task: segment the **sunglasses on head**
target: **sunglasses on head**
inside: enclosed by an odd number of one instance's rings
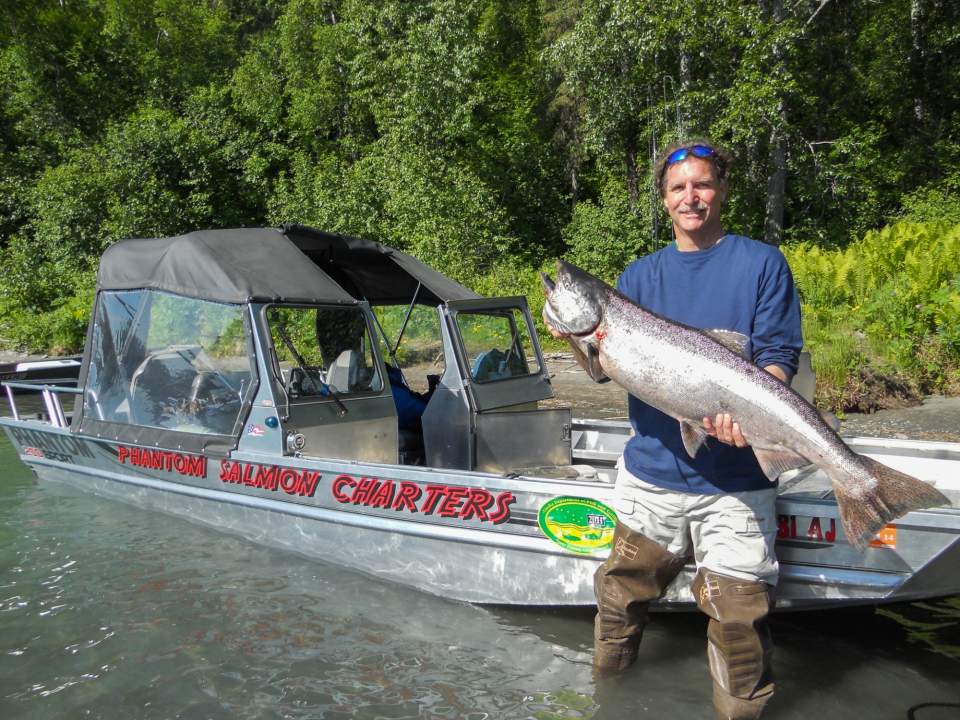
[[[704,159],[714,159],[717,155],[716,151],[707,145],[697,144],[692,145],[679,148],[671,153],[667,158],[664,167],[668,167],[676,163],[684,161],[691,156]]]

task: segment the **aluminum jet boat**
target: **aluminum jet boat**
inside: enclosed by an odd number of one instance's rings
[[[75,385],[79,372],[82,356],[69,356],[67,357],[53,357],[31,358],[0,364],[0,382],[13,381],[26,381],[32,383],[40,382],[51,385]]]
[[[617,459],[631,431],[625,422],[573,419],[569,408],[550,407],[552,384],[524,297],[483,298],[407,254],[370,241],[288,224],[280,228],[197,231],[173,238],[124,240],[109,247],[103,257],[76,387],[14,381],[5,383],[12,415],[0,421],[21,459],[43,480],[66,482],[105,496],[178,516],[245,537],[452,599],[487,604],[592,605],[592,575],[609,551],[616,515],[613,487]],[[780,571],[778,610],[889,602],[960,593],[960,445],[856,438],[853,448],[937,485],[953,506],[913,512],[883,530],[865,551],[857,551],[845,538],[828,482],[812,465],[779,479]],[[689,567],[658,604],[662,610],[693,610]],[[44,399],[41,413],[20,413],[14,391],[34,390]]]

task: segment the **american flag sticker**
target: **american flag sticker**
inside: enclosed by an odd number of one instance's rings
[[[249,436],[259,437],[264,435],[265,431],[264,427],[258,424],[252,424],[252,423],[247,426],[246,434]]]

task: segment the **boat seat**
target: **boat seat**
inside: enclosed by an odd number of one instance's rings
[[[357,390],[359,370],[358,352],[350,348],[341,352],[327,370],[326,383],[336,392],[343,394]]]
[[[233,434],[235,424],[240,408],[241,401],[239,391],[228,385],[224,374],[213,371],[198,371],[193,380],[189,398],[189,408],[196,416],[201,426],[208,432],[226,435]]]

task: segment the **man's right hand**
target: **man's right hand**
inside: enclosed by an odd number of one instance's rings
[[[562,333],[552,326],[547,315],[545,306],[542,315],[545,327],[555,338],[568,340],[575,359],[594,381],[598,383],[609,382],[609,378],[604,371],[600,363],[597,350],[594,346],[581,347],[579,343],[571,339],[571,333]]]
[[[542,318],[545,326],[548,331],[554,337],[560,339],[567,339],[570,335],[566,333],[562,333],[555,329],[551,324],[547,316],[546,311],[546,305],[542,313]]]

